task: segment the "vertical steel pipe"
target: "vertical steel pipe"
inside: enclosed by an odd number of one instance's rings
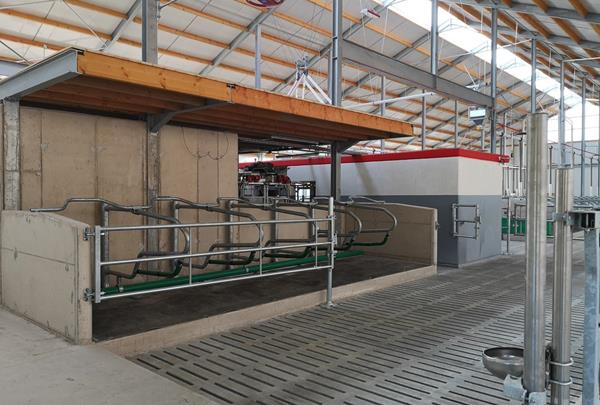
[[[537,110],[536,100],[537,96],[537,86],[536,82],[537,76],[537,39],[533,38],[531,41],[531,65],[532,69],[531,73],[530,90],[531,91],[530,96],[530,113],[534,114]]]
[[[459,147],[459,119],[458,102],[456,99],[454,102],[454,147],[457,148]]]
[[[587,194],[585,190],[586,186],[585,171],[585,164],[586,144],[585,140],[586,136],[586,103],[587,93],[586,84],[586,80],[585,75],[582,79],[582,91],[581,95],[582,101],[582,118],[581,141],[581,156],[580,179],[580,195],[584,196]]]
[[[383,101],[386,100],[386,77],[382,75],[380,79],[380,101],[382,101],[380,105],[380,115],[384,116],[386,111],[386,103],[384,102]]]
[[[333,17],[332,28],[333,26],[331,53],[331,69],[330,73],[331,87],[331,92],[330,97],[334,106],[341,106],[342,102],[342,53],[342,46],[341,42],[343,41],[342,35],[343,25],[343,0],[333,0]]]
[[[496,7],[491,8],[491,92],[492,104],[490,122],[491,126],[490,131],[490,153],[496,153],[497,125],[497,51],[498,11]]]
[[[524,371],[523,380],[524,388],[530,393],[545,393],[546,380],[545,365],[545,324],[544,293],[546,274],[546,250],[547,168],[547,127],[548,115],[544,113],[535,113],[528,116],[527,136],[528,140],[527,151],[527,186],[526,265],[525,337],[524,348]]]
[[[556,219],[554,223],[554,263],[553,286],[552,325],[552,341],[551,382],[551,404],[556,405],[568,405],[570,398],[570,386],[571,338],[572,275],[572,228],[568,221],[568,214],[573,208],[573,176],[572,169],[565,167],[561,167],[556,170],[555,205]]]
[[[255,31],[255,88],[260,89],[261,87],[261,80],[262,74],[261,75],[262,52],[262,47],[261,43],[262,37],[262,31],[261,24],[257,24]]]
[[[383,74],[380,78],[380,101],[382,101],[380,105],[380,114],[381,116],[385,116],[386,110],[386,103],[384,102],[383,101],[386,100],[386,78]],[[381,138],[380,143],[380,153],[385,153],[385,140]]]
[[[437,75],[438,71],[439,49],[438,45],[439,43],[438,18],[438,0],[432,0],[431,3],[432,8],[431,9],[431,38],[430,45],[431,49],[430,62],[430,70],[433,75]]]
[[[427,126],[426,128],[427,121],[427,109],[426,98],[424,95],[422,98],[422,105],[421,126],[422,129],[421,134],[421,149],[425,151],[426,145]],[[425,93],[425,91],[422,92]]]

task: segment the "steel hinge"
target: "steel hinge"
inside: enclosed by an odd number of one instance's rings
[[[94,300],[95,294],[94,290],[90,288],[85,288],[83,294],[83,300],[86,302],[90,302]]]
[[[83,239],[84,241],[88,241],[90,238],[91,237],[95,236],[95,233],[93,232],[91,228],[87,227],[88,228],[85,228],[83,235]]]

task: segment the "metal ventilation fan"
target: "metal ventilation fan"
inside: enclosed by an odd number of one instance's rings
[[[251,5],[256,7],[267,8],[275,7],[280,5],[286,0],[246,0],[247,3]]]

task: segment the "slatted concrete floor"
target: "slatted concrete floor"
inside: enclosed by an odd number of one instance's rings
[[[138,356],[132,361],[224,404],[496,404],[511,403],[502,396],[501,381],[491,376],[481,365],[480,356],[483,349],[501,345],[522,345],[522,332],[524,291],[523,256],[502,258],[464,270],[445,270],[435,277],[401,285],[338,302],[334,309],[317,308],[273,319],[255,326],[215,335],[186,344]],[[572,400],[581,393],[581,371],[583,307],[581,263],[576,262],[574,289],[574,358]]]

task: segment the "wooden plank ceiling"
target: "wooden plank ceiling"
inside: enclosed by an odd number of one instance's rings
[[[158,66],[91,51],[80,51],[77,57],[78,76],[35,92],[25,97],[23,101],[49,106],[125,116],[139,116],[145,114],[160,114],[203,106],[215,101],[223,103],[203,110],[177,114],[171,121],[190,125],[232,131],[246,137],[267,138],[286,136],[313,142],[354,141],[412,136],[413,128],[410,123],[285,96],[277,93],[246,87]]]

